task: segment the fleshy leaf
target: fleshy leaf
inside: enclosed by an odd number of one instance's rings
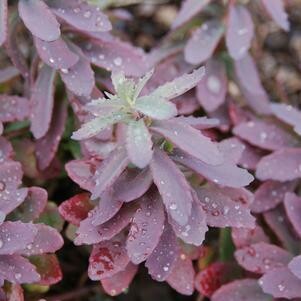
[[[301,257],[300,255],[295,257],[289,262],[288,267],[293,274],[298,278],[301,280]]]
[[[93,249],[89,259],[89,267],[88,272],[90,279],[95,280],[101,280],[112,276],[125,269],[129,262],[129,258],[127,254],[124,241],[122,240],[113,239],[113,240],[100,243],[93,246]]]
[[[231,274],[234,274],[233,267],[232,265],[228,263],[219,262],[215,262],[201,271],[196,275],[195,282],[195,286],[197,290],[204,296],[209,297],[225,283],[231,280]],[[233,299],[228,299],[231,300]]]
[[[124,202],[129,202],[137,199],[141,197],[150,187],[153,182],[152,175],[149,168],[141,170],[137,169],[126,169],[116,181],[113,187],[114,193],[114,199],[121,200]]]
[[[43,62],[53,68],[58,69],[67,69],[73,66],[79,59],[77,55],[70,50],[64,40],[60,38],[54,41],[50,42],[44,41],[38,38],[34,39],[36,49],[39,55]]]
[[[153,91],[151,92],[150,96],[162,98],[166,100],[172,99],[181,95],[193,88],[197,85],[204,76],[205,74],[205,68],[203,67],[199,67],[201,68],[196,69],[191,73],[187,74],[187,73],[182,75],[182,76],[176,78],[169,82],[165,83],[157,88]]]
[[[226,95],[227,89],[227,81],[225,69],[222,63],[216,60],[210,59],[206,64],[206,70],[205,77],[198,83],[197,88],[197,98],[199,102],[207,112],[211,112],[216,110],[220,105],[224,103]]]
[[[109,220],[100,225],[96,226],[91,223],[91,219],[89,217],[81,222],[77,232],[78,235],[74,241],[76,245],[87,244],[93,244],[112,239],[116,235],[121,232],[124,228],[128,226],[132,218],[136,208],[135,204],[131,203],[122,207],[116,215]]]
[[[0,120],[3,122],[21,121],[28,117],[29,115],[29,106],[30,108],[29,102],[26,98],[15,96],[2,95],[4,94],[0,95]]]
[[[49,128],[53,109],[54,101],[54,88],[55,70],[46,65],[44,65],[40,70],[32,92],[31,99],[32,112],[31,115],[31,130],[36,139],[43,137],[47,132]]]
[[[245,123],[241,123],[233,128],[233,133],[237,136],[253,145],[254,145],[260,148],[273,151],[286,147],[294,147],[298,145],[298,141],[291,134],[275,124],[274,123],[257,120],[255,121],[250,121]]]
[[[243,169],[238,167],[233,163],[229,160],[226,159],[224,163],[215,166],[209,165],[190,156],[179,150],[175,150],[172,157],[175,161],[187,167],[211,181],[218,184],[229,187],[242,187],[247,185],[254,180],[253,176]]]
[[[188,221],[191,212],[191,208],[193,200],[191,193],[190,187],[185,177],[169,157],[162,151],[157,148],[154,152],[153,158],[151,162],[151,170],[153,175],[154,181],[161,195],[165,206],[167,211],[172,218],[180,225],[185,225]]]
[[[31,243],[32,243],[37,233],[37,229],[34,225],[30,223],[26,224],[21,222],[12,222],[8,221],[0,224],[0,244],[1,246],[0,251],[0,255],[11,254],[24,249]]]
[[[289,21],[288,20],[288,16],[284,8],[284,1],[282,0],[275,0],[272,2],[268,0],[261,0],[267,11],[273,19],[280,27],[286,31],[289,31],[290,27]]]
[[[39,281],[40,277],[36,270],[35,266],[31,264],[28,260],[18,255],[0,255],[0,276],[9,281],[15,283],[30,283]]]
[[[242,248],[256,243],[263,242],[269,243],[269,239],[267,235],[264,232],[262,228],[258,225],[256,225],[255,228],[251,229],[241,228],[232,228],[232,233],[231,231],[232,236],[232,240],[237,249]]]
[[[96,170],[94,175],[95,185],[92,191],[92,199],[99,197],[102,193],[112,185],[113,185],[116,180],[124,170],[127,166],[129,161],[126,150],[122,147],[119,147],[113,151],[109,156],[109,157],[104,160]]]
[[[187,22],[204,8],[210,1],[211,0],[185,0],[182,5],[180,10],[175,20],[173,21],[172,25],[172,29],[178,28]]]
[[[158,194],[150,192],[143,197],[142,197],[139,203],[140,207],[136,212],[133,218],[129,232],[126,245],[128,254],[131,260],[134,264],[138,264],[142,262],[147,259],[156,247],[159,241],[164,228],[164,209],[162,201]]]
[[[112,296],[115,296],[120,294],[126,291],[126,290],[132,281],[136,273],[137,273],[138,267],[130,262],[126,267],[125,270],[121,271],[117,273],[111,277],[102,279],[101,284],[106,293]]]
[[[261,180],[273,180],[282,182],[294,180],[301,177],[301,148],[291,149],[282,149],[262,158],[257,165],[256,173],[256,177]]]
[[[53,254],[43,254],[41,255],[35,255],[30,257],[30,262],[36,267],[37,271],[40,275],[41,278],[39,282],[40,285],[52,285],[58,283],[62,278],[62,272],[59,263],[58,258]]]
[[[169,220],[177,237],[181,238],[185,243],[200,246],[203,242],[205,238],[205,234],[208,230],[206,222],[206,215],[201,205],[198,200],[193,200],[191,214],[186,225],[182,226],[177,223],[172,219]],[[196,198],[196,196],[193,197]]]
[[[261,213],[269,210],[274,208],[284,200],[284,196],[286,192],[293,191],[296,186],[296,182],[287,182],[281,183],[274,181],[267,181],[262,183],[259,187],[255,192],[254,197],[254,201],[251,206],[251,211],[255,213]]]
[[[250,14],[248,10],[245,6],[241,5],[230,5],[229,10],[227,31],[226,34],[226,43],[230,56],[235,60],[243,58],[250,48],[252,39],[254,34],[254,25]]]
[[[260,79],[259,73],[256,65],[252,57],[247,53],[242,59],[234,61],[235,72],[239,82],[242,92],[245,97],[245,99],[250,106],[255,111],[260,114],[270,114],[271,112],[269,100],[267,94],[262,85]]]
[[[60,26],[55,17],[50,10],[47,5],[43,1],[37,0],[20,0],[18,8],[20,16],[23,21],[25,25],[31,32],[35,36],[45,41],[52,41],[57,40],[60,36]]]
[[[148,271],[152,278],[158,281],[165,281],[170,274],[176,263],[179,255],[179,248],[176,237],[170,225],[166,223],[162,234],[160,240],[158,244],[152,253],[147,259],[145,265],[148,269]]]
[[[154,96],[150,95],[151,96],[143,96],[139,98],[135,104],[135,109],[136,109],[142,113],[150,117],[158,120],[162,120],[171,118],[177,115],[177,110],[176,105],[158,96]]]
[[[198,195],[198,197],[207,216],[207,224],[211,226],[217,227],[221,227],[254,228],[255,224],[255,218],[250,214],[250,210],[248,207],[252,201],[252,194],[246,190],[242,189],[224,188],[220,188],[213,184],[207,187],[198,188],[196,191]]]
[[[212,56],[224,32],[223,26],[219,21],[215,20],[211,20],[206,22],[199,28],[195,31],[190,39],[187,43],[184,52],[186,61],[192,64],[201,64]]]
[[[39,255],[45,253],[53,253],[55,252],[63,246],[63,239],[56,229],[53,228],[49,226],[42,224],[35,224],[37,231],[37,233],[33,241],[27,245],[25,249],[21,252],[18,252],[24,255],[28,256],[35,255]]]
[[[142,118],[138,121],[132,121],[128,124],[127,131],[126,147],[129,158],[133,164],[140,168],[144,168],[149,164],[153,154],[152,147],[152,143],[151,136]]]
[[[235,257],[239,264],[245,269],[249,271],[254,273],[263,274],[271,270],[286,266],[292,258],[291,254],[285,250],[275,245],[269,244],[263,242],[259,242],[259,243],[244,247],[244,248],[240,249],[235,252]]]
[[[265,274],[259,279],[259,283],[261,287],[264,292],[269,294],[276,298],[289,298],[287,299],[299,298],[301,295],[301,280],[296,277],[286,266],[281,268],[275,269]]]
[[[30,222],[36,220],[41,214],[44,210],[46,206],[48,198],[48,195],[46,190],[42,188],[38,187],[29,187],[27,195],[24,201],[18,208],[14,210],[12,214],[13,216],[13,220],[19,220],[26,223],[26,222]]]
[[[301,237],[301,218],[300,220],[301,212],[301,198],[295,194],[288,191],[285,195],[284,200],[284,204],[288,219],[293,226],[297,234]]]
[[[8,13],[7,0],[2,0],[0,4],[0,46],[2,46],[6,40],[7,34],[7,15]]]
[[[90,5],[83,1],[76,1],[72,0],[64,1],[54,0],[50,1],[50,5],[56,15],[72,26],[78,29],[85,31],[93,31],[100,32],[112,30],[112,26],[107,16],[98,8],[96,6]]]
[[[69,222],[75,225],[79,225],[81,221],[88,217],[88,213],[93,207],[92,203],[90,201],[90,197],[88,193],[80,193],[63,202],[59,207],[59,212],[64,219]]]
[[[62,137],[64,132],[67,118],[67,103],[63,101],[61,102],[57,102],[54,107],[54,111],[50,125],[49,129],[45,135],[41,138],[36,141],[35,150],[39,168],[40,170],[44,170],[50,165],[54,158],[56,154]]]
[[[301,135],[301,112],[295,108],[289,105],[281,104],[273,104],[272,103],[271,108],[275,116],[284,122],[294,127],[295,132]]]
[[[157,121],[152,124],[151,130],[163,136],[169,140],[175,145],[181,149],[188,154],[208,164],[213,165],[217,165],[222,163],[223,159],[223,154],[219,150],[217,144],[213,142],[209,138],[205,136],[198,130],[192,127],[185,123],[177,121],[175,118],[174,120],[162,121]]]
[[[72,138],[73,139],[78,140],[87,139],[92,137],[96,135],[103,130],[109,126],[119,122],[124,119],[127,115],[120,112],[116,113],[112,113],[108,115],[101,117],[97,117],[86,123],[82,125],[80,129],[73,133]]]
[[[195,273],[193,265],[191,259],[187,257],[183,252],[177,259],[170,274],[169,275],[166,280],[167,283],[179,293],[185,295],[192,295],[194,290],[194,279]]]
[[[237,301],[255,301],[253,300],[260,301],[271,301],[271,296],[263,293],[259,285],[258,284],[256,279],[244,279],[242,280],[237,280],[223,286],[218,290],[215,293],[212,297],[212,301],[222,301],[226,300]]]

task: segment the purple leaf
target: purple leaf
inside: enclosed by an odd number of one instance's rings
[[[205,238],[205,234],[208,230],[206,222],[206,215],[199,201],[195,199],[192,205],[192,209],[187,224],[183,226],[178,224],[172,219],[169,220],[177,237],[181,238],[185,243],[200,246],[203,242]],[[198,198],[195,195],[194,198]]]
[[[142,262],[147,259],[156,247],[159,241],[164,228],[164,222],[165,218],[164,213],[164,208],[160,197],[157,192],[155,193],[150,192],[143,197],[142,197],[139,203],[140,206],[133,217],[133,218],[126,244],[128,255],[134,264],[138,264]]]
[[[34,86],[31,96],[31,103],[32,109],[31,118],[31,130],[35,138],[38,139],[42,137],[46,134],[48,130],[50,125],[53,107],[54,101],[54,90],[55,70],[46,65],[44,65],[40,70],[39,74]]]
[[[97,32],[108,31],[112,29],[112,26],[108,18],[105,14],[100,11],[99,7],[92,5],[90,5],[81,0],[79,1],[72,0],[64,1],[54,0],[56,1],[50,1],[50,5],[54,12],[58,17],[62,19],[69,24],[78,29],[85,31],[95,31]]]
[[[252,197],[251,193],[246,190],[242,189],[224,188],[220,188],[212,184],[207,187],[198,188],[196,191],[199,199],[206,214],[206,218],[208,226],[220,227],[255,228],[255,219],[250,213],[249,205],[252,201]]]
[[[291,149],[282,149],[262,158],[257,165],[256,173],[256,177],[261,180],[273,180],[282,182],[294,180],[301,177],[301,148]]]
[[[61,69],[60,74],[63,81],[69,90],[73,92],[75,95],[82,96],[90,96],[95,85],[94,71],[92,69],[89,62],[84,56],[82,52],[78,47],[73,44],[70,44],[70,48],[78,55],[79,59],[76,64],[75,64],[68,69]]]
[[[31,264],[28,260],[18,255],[0,255],[0,275],[5,279],[11,282],[16,283],[30,283],[39,281],[40,277],[36,270],[35,266]]]
[[[114,195],[114,199],[122,200],[124,202],[129,202],[137,199],[141,197],[150,187],[153,182],[152,175],[150,169],[145,169],[141,170],[137,169],[126,169],[116,181],[113,186]]]
[[[100,199],[98,204],[89,214],[89,220],[90,218],[92,224],[96,226],[102,224],[112,218],[120,209],[122,207],[123,201],[114,197],[113,196],[113,192],[110,188],[108,190],[101,194]]]
[[[46,190],[42,188],[38,187],[31,187],[28,189],[28,193],[24,201],[13,213],[13,214],[17,216],[17,218],[23,222],[30,222],[35,220],[38,219],[41,214],[44,210],[46,206],[48,198],[48,195]]]
[[[211,299],[213,301],[243,301],[241,300],[248,301],[271,301],[271,296],[263,293],[259,285],[258,284],[256,279],[244,279],[242,280],[237,280],[230,283],[224,285],[214,293]]]
[[[102,279],[101,284],[106,293],[112,296],[115,296],[125,292],[132,281],[139,267],[131,263],[129,263],[124,270],[117,273],[111,277]]]
[[[244,57],[250,48],[252,39],[254,35],[254,26],[249,10],[242,5],[231,5],[230,3],[229,10],[228,19],[228,23],[226,35],[226,44],[230,55],[234,60],[238,60]]]
[[[176,237],[171,227],[168,223],[165,223],[165,227],[158,244],[152,253],[146,261],[145,265],[147,268],[149,273],[153,279],[161,282],[166,280],[171,273],[172,269],[173,269],[179,255],[179,248]]]
[[[271,110],[269,100],[267,94],[262,85],[260,79],[259,73],[257,69],[256,65],[252,57],[247,53],[242,59],[234,61],[235,72],[237,77],[244,96],[246,101],[252,108],[254,110],[260,114],[269,114]]]
[[[56,154],[57,150],[65,129],[65,125],[67,118],[67,103],[63,101],[55,103],[54,111],[49,129],[45,135],[41,138],[36,141],[35,150],[39,168],[40,170],[44,170],[50,165]]]
[[[14,152],[13,148],[11,144],[6,138],[2,137],[0,137],[0,163],[4,162],[6,160],[12,159],[13,155],[14,157]]]
[[[91,63],[96,65],[109,71],[118,72],[123,71],[125,75],[136,76],[142,76],[150,68],[146,62],[146,57],[144,52],[139,48],[135,47],[130,44],[120,40],[115,37],[106,35],[105,38],[90,41],[87,43],[82,44],[82,49],[85,55],[90,59]]]
[[[178,150],[175,150],[172,157],[175,161],[185,166],[211,181],[218,184],[229,187],[235,187],[239,188],[247,185],[254,180],[253,176],[243,169],[238,167],[233,163],[227,159],[224,163],[215,166],[209,165],[198,160]]]
[[[275,124],[274,123],[257,120],[238,124],[233,130],[233,133],[240,138],[245,140],[251,144],[263,149],[270,150],[277,150],[286,147],[293,147],[298,145],[298,141],[291,134]]]
[[[284,211],[281,207],[277,207],[277,208],[271,210],[263,214],[264,219],[266,223],[276,235],[279,240],[284,247],[288,250],[294,253],[298,250],[299,252],[299,243],[294,234],[291,230],[291,226],[286,215]]]
[[[115,239],[110,241],[106,241],[93,246],[93,249],[89,259],[89,265],[88,274],[91,280],[101,280],[113,276],[119,272],[125,269],[129,263],[129,259],[127,254],[124,241],[119,239]]]
[[[63,246],[63,239],[59,233],[58,234],[57,230],[49,226],[47,226],[43,224],[35,224],[36,230],[37,228],[37,233],[33,241],[25,247],[27,248],[21,252],[17,252],[19,253],[26,256],[37,255],[45,253],[53,253],[58,250]]]
[[[271,108],[275,116],[284,122],[294,127],[295,132],[301,135],[301,112],[295,108],[289,105],[281,104],[273,104],[272,103]]]
[[[239,249],[256,243],[263,242],[269,243],[270,242],[268,237],[264,232],[262,228],[258,225],[256,225],[255,228],[251,229],[241,228],[232,228],[232,232],[231,232],[234,245]]]
[[[0,4],[0,46],[2,46],[6,40],[7,36],[7,15],[8,13],[7,0],[2,0]]]
[[[69,177],[82,188],[86,190],[90,191],[93,189],[95,184],[93,180],[93,176],[97,167],[101,164],[96,160],[91,159],[89,160],[75,160],[71,161],[66,164],[65,168]]]
[[[99,166],[96,170],[93,178],[95,182],[95,186],[92,190],[92,199],[99,197],[105,190],[112,186],[117,179],[127,166],[129,161],[126,150],[120,146],[113,151]]]
[[[131,203],[124,206],[121,209],[116,215],[106,222],[99,226],[95,226],[91,223],[91,219],[89,217],[81,222],[78,230],[77,231],[78,236],[76,238],[74,242],[76,245],[87,244],[93,244],[112,239],[115,236],[119,233],[126,227],[128,226],[131,220],[136,209],[136,204]]]
[[[219,120],[214,118],[201,117],[187,116],[178,116],[180,117],[175,117],[176,120],[182,122],[186,123],[191,126],[197,129],[201,130],[213,128],[219,125]]]
[[[223,154],[219,150],[217,144],[213,142],[209,138],[205,136],[199,131],[185,123],[177,121],[176,119],[172,119],[174,120],[157,121],[151,126],[151,130],[163,136],[169,140],[175,145],[191,156],[204,162],[211,165],[217,165],[222,163],[223,159]]]
[[[186,61],[192,64],[200,64],[204,62],[210,58],[213,54],[224,32],[224,28],[220,22],[216,20],[210,20],[210,21],[203,23],[203,25],[195,31],[190,39],[186,45],[184,53]]]
[[[182,5],[180,10],[176,18],[173,22],[172,25],[172,29],[175,29],[181,26],[187,22],[202,10],[210,1],[211,0],[185,0]]]
[[[285,266],[289,263],[293,256],[285,250],[275,245],[260,242],[240,249],[235,252],[235,257],[238,262],[242,267],[248,271],[259,274],[264,274],[269,271]]]
[[[27,188],[18,189],[18,187],[21,183],[21,181],[23,174],[20,162],[8,161],[0,164],[0,209],[1,215],[10,213],[12,211],[21,204],[24,200],[28,192]]]
[[[37,51],[40,57],[44,63],[55,69],[67,69],[71,67],[76,64],[79,59],[77,55],[70,50],[64,40],[60,38],[54,41],[50,42],[44,41],[36,37],[34,40]]]
[[[18,6],[19,14],[25,25],[31,32],[33,35],[45,41],[52,41],[57,40],[60,36],[60,25],[48,7],[43,1],[37,0],[20,0]]]
[[[282,0],[275,0],[272,2],[268,0],[261,0],[263,4],[267,11],[273,19],[280,27],[286,31],[289,31],[290,27],[290,25],[288,19],[288,15],[285,11],[284,6],[284,1]]]
[[[0,255],[11,254],[21,251],[27,247],[31,243],[32,243],[37,233],[37,230],[34,224],[30,223],[14,222],[7,221],[0,225]]]
[[[295,257],[289,262],[288,267],[293,274],[298,278],[301,279],[301,257],[300,255]]]
[[[216,110],[219,106],[225,102],[225,100],[227,89],[227,79],[225,69],[223,64],[216,60],[210,59],[206,64],[206,70],[205,77],[201,80],[197,86],[197,98],[199,102],[207,112],[211,112]]]
[[[287,267],[282,267],[268,272],[259,279],[259,283],[261,287],[264,292],[269,294],[276,298],[286,298],[290,299],[295,298],[299,298],[301,295],[301,280],[296,277]]]
[[[284,201],[284,205],[286,212],[287,216],[289,220],[299,237],[301,237],[301,218],[300,220],[301,212],[301,198],[295,194],[290,192],[285,193]]]
[[[141,169],[147,166],[150,162],[153,154],[152,148],[152,144],[151,136],[145,124],[143,118],[138,121],[132,121],[128,124],[127,131],[126,146],[128,155],[131,162],[132,163]]]
[[[254,201],[251,206],[251,211],[255,213],[261,213],[269,210],[274,208],[284,200],[284,196],[286,192],[293,191],[296,186],[296,182],[287,182],[281,183],[273,181],[267,181],[262,184],[259,187],[255,192],[254,197]]]
[[[2,94],[1,96],[0,94],[0,120],[3,122],[21,121],[25,119],[29,116],[29,101],[25,98],[17,96],[10,96]]]
[[[167,283],[179,293],[185,295],[192,295],[194,291],[194,280],[195,272],[191,259],[189,259],[186,255],[182,253],[177,259],[170,274],[169,275],[166,280]]]
[[[190,187],[185,177],[173,162],[168,156],[168,155],[159,149],[155,149],[154,153],[153,158],[150,165],[154,180],[154,182],[158,188],[163,200],[163,202],[169,215],[180,225],[185,225],[188,221],[191,212],[191,208],[193,200],[191,193]]]

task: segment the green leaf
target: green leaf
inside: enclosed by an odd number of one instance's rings
[[[233,255],[235,250],[235,247],[232,240],[231,233],[231,229],[229,228],[222,228],[221,230],[220,228],[219,245],[219,259],[222,261],[230,261],[233,259]]]
[[[46,208],[37,221],[37,223],[42,223],[46,225],[48,225],[58,230],[59,232],[62,231],[64,223],[64,221],[60,215],[58,209],[57,205],[53,202],[48,202]]]

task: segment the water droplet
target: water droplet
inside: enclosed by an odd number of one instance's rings
[[[120,57],[118,57],[114,59],[114,64],[117,66],[121,66],[122,62],[122,58]]]
[[[65,68],[61,69],[61,72],[65,74],[68,74],[69,70],[68,72],[68,69],[63,69]]]
[[[221,88],[221,83],[219,79],[215,76],[212,75],[208,77],[207,82],[207,86],[210,92],[211,91],[213,93],[218,94],[220,92]]]
[[[285,287],[284,285],[280,284],[278,286],[279,291],[284,291]]]
[[[17,273],[13,276],[15,276],[15,279],[20,280],[21,276],[22,277],[21,273]]]
[[[86,18],[90,18],[92,14],[91,11],[87,10],[84,14],[85,19]]]
[[[176,210],[177,208],[177,207],[176,203],[171,203],[169,207],[171,210]]]
[[[6,186],[4,182],[0,182],[0,191],[4,191]]]
[[[55,62],[53,58],[51,58],[49,59],[50,63],[54,63]]]

